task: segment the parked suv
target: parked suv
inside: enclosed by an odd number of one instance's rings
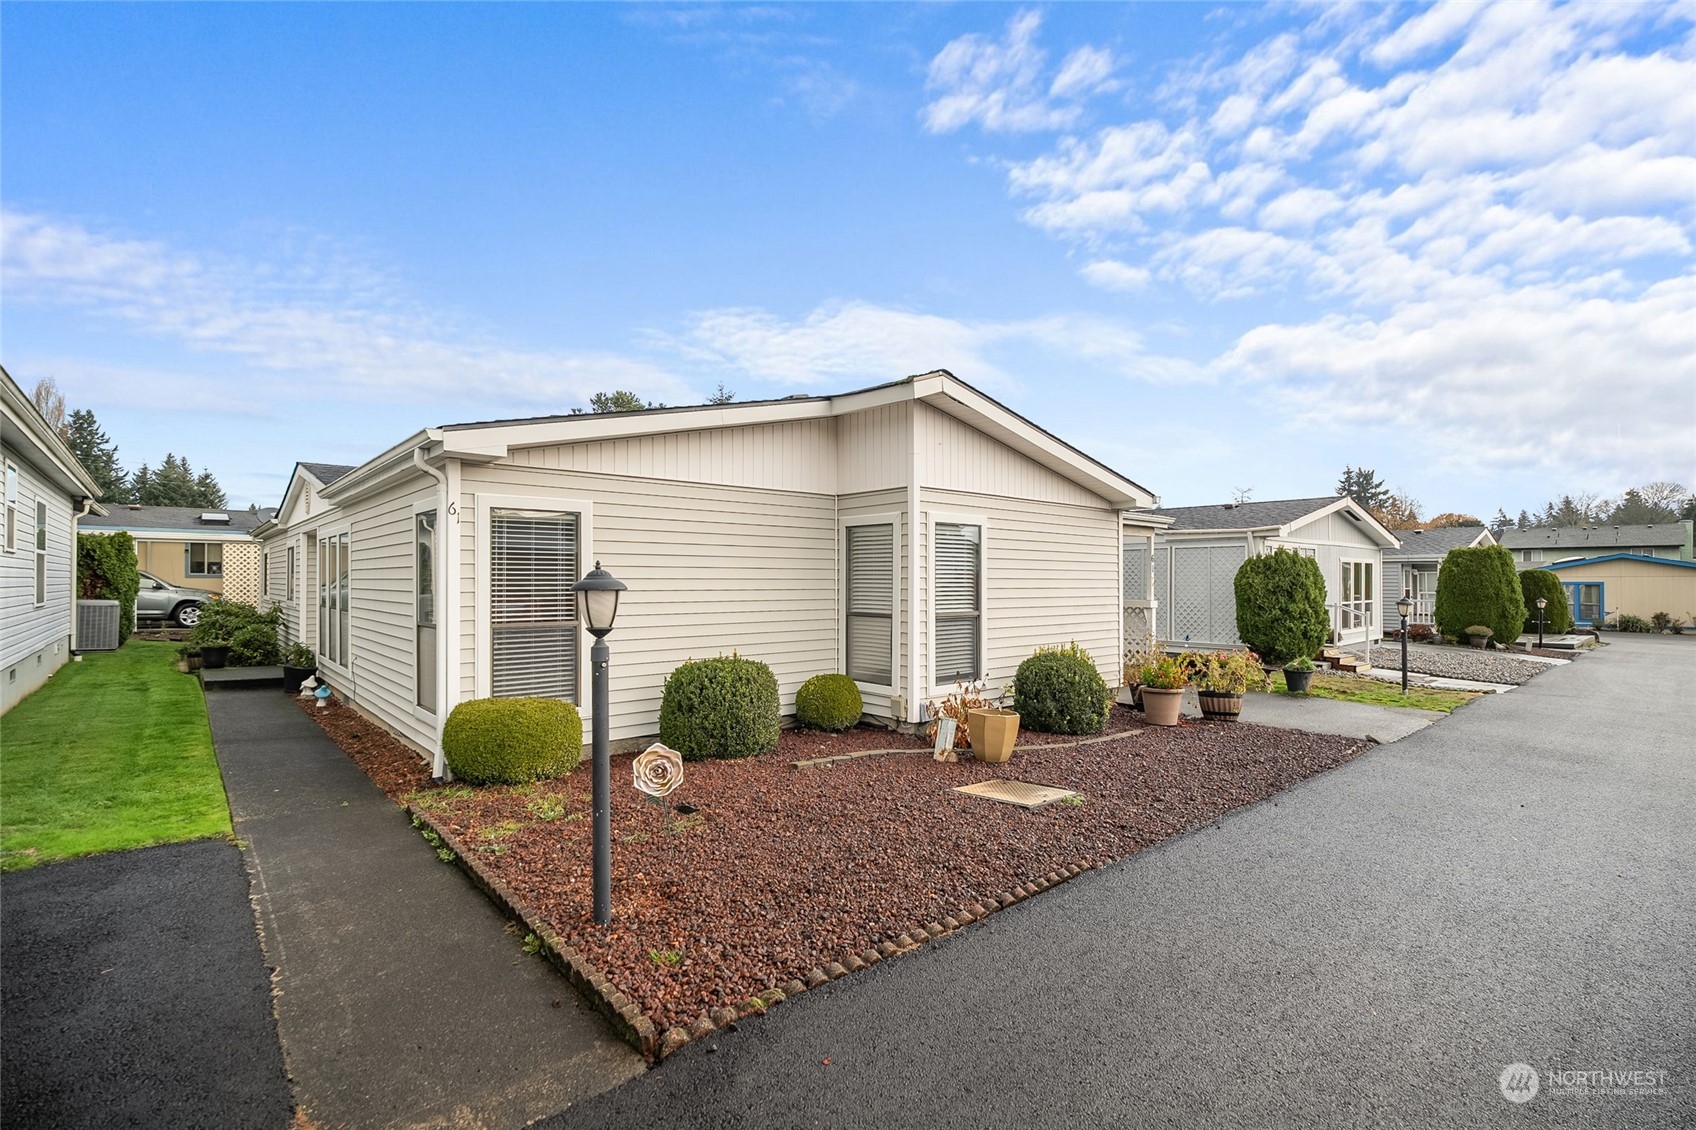
[[[185,628],[191,628],[197,623],[203,603],[220,599],[219,594],[206,590],[173,586],[145,572],[139,572],[140,584],[136,604],[136,620],[170,620]]]

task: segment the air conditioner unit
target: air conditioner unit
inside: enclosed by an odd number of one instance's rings
[[[112,600],[77,600],[76,644],[79,652],[117,650],[121,643],[119,602]]]

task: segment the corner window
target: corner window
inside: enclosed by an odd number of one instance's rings
[[[940,522],[935,524],[935,551],[933,561],[934,653],[934,686],[976,679],[984,674],[980,647],[981,629],[982,527],[975,525]]]
[[[579,514],[520,509],[494,508],[489,515],[490,694],[494,697],[527,696],[554,698],[575,703],[578,697],[578,650],[577,599],[572,587],[579,578]]]
[[[200,543],[196,542],[185,545],[185,575],[191,577],[221,577],[223,565],[221,543]]]
[[[324,659],[345,668],[349,667],[349,599],[350,593],[349,560],[349,534],[344,532],[336,535],[328,535],[318,540],[318,571],[319,631],[318,654]]]
[[[46,501],[37,499],[36,506],[35,544],[35,581],[34,604],[39,605],[46,603],[46,570],[48,535],[47,529],[48,511]]]
[[[893,644],[895,596],[894,527],[892,523],[849,526],[845,532],[845,672],[858,682],[881,686],[893,686]]]

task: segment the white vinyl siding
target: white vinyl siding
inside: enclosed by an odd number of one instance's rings
[[[847,526],[845,533],[845,572],[847,576],[845,638],[846,673],[858,682],[885,687],[893,687],[896,594],[895,529],[893,522]]]
[[[8,706],[37,685],[69,657],[72,552],[70,530],[73,501],[39,476],[32,465],[14,458],[8,452],[14,516],[16,552],[0,555],[0,681]],[[28,658],[41,652],[41,663]],[[9,671],[16,665],[15,677]]]
[[[980,648],[982,620],[982,557],[983,529],[980,525],[938,521],[934,524],[935,548],[932,571],[935,640],[933,686],[941,686],[958,681],[970,682],[984,675]]]
[[[18,544],[18,507],[20,495],[20,475],[17,466],[8,463],[5,468],[5,509],[4,550],[8,553],[16,552]]]
[[[554,513],[496,508],[490,513],[489,610],[491,654],[490,691],[493,697],[544,697],[577,703],[579,635],[573,586],[579,578],[579,515],[572,513]]]

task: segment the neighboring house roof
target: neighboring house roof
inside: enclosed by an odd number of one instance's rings
[[[7,445],[17,457],[26,460],[38,475],[73,500],[92,499],[99,491],[92,477],[76,458],[63,439],[47,422],[30,398],[4,368],[0,366],[0,405],[8,425]],[[104,506],[90,501],[91,513],[97,515],[105,512]]]
[[[1633,561],[1653,565],[1689,569],[1696,569],[1696,561],[1689,561],[1635,554],[1621,553],[1614,553],[1593,557],[1577,558],[1538,565],[1540,569],[1559,570],[1619,560]]]
[[[322,492],[327,499],[352,499],[413,468],[413,453],[427,447],[429,456],[487,462],[506,457],[512,449],[834,417],[901,402],[921,402],[964,423],[1122,509],[1149,507],[1159,501],[1151,491],[1055,436],[942,369],[833,396],[799,395],[773,400],[610,413],[588,413],[455,424],[422,430],[354,469]]]
[[[1620,547],[1683,547],[1686,541],[1686,531],[1682,522],[1674,522],[1640,525],[1600,525],[1569,527],[1540,527],[1504,530],[1499,539],[1501,544],[1511,549],[1553,548],[1602,551]]]
[[[1396,558],[1400,559],[1415,558],[1426,559],[1444,557],[1451,549],[1469,547],[1479,544],[1495,544],[1487,528],[1482,526],[1467,526],[1398,531],[1402,541],[1401,546],[1385,549],[1385,559]]]
[[[1351,518],[1377,542],[1386,548],[1398,545],[1397,537],[1350,497],[1331,495],[1308,498],[1151,509],[1146,513],[1171,519],[1170,533],[1271,531],[1278,537],[1288,536],[1294,528],[1328,513],[1341,511]]]
[[[322,485],[328,485],[336,481],[355,469],[355,465],[349,465],[307,462],[301,462],[297,465],[306,470]]]
[[[274,516],[275,510],[267,508],[256,511],[236,509],[221,510],[204,507],[183,507],[116,505],[106,517],[87,517],[81,521],[84,528],[120,530],[132,533],[179,535],[223,534],[249,534],[258,525]]]

